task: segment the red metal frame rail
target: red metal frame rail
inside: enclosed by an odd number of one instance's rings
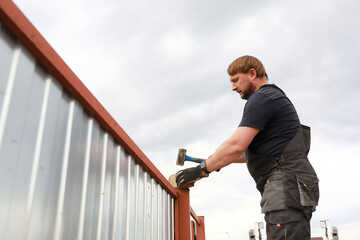
[[[205,240],[205,227],[204,216],[197,216],[193,209],[190,206],[190,213],[191,217],[195,220],[194,224],[192,225],[193,227],[192,232],[194,233],[195,231],[196,235],[196,239],[199,240]]]
[[[205,239],[204,217],[198,217],[190,206],[189,194],[189,190],[175,190],[168,181],[119,125],[68,66],[13,2],[9,0],[0,0],[0,19],[6,28],[19,39],[22,43],[36,58],[43,66],[49,70],[52,74],[83,106],[135,159],[175,200],[174,232],[176,240],[182,240],[193,239],[194,231],[198,235],[195,237],[199,240]],[[190,216],[195,220],[196,226],[192,231]]]

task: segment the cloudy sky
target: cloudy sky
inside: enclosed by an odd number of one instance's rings
[[[189,155],[205,158],[213,153],[216,149],[236,128],[241,119],[245,102],[233,92],[225,69],[235,58],[246,54],[253,55],[261,59],[266,68],[271,82],[281,87],[293,102],[303,123],[312,127],[312,144],[309,158],[319,176],[321,191],[320,204],[312,219],[313,236],[323,236],[324,230],[320,228],[320,220],[330,219],[333,226],[338,227],[340,239],[360,239],[360,192],[358,174],[360,167],[360,80],[357,72],[360,68],[360,2],[355,0],[307,0],[299,1],[279,0],[257,1],[231,0],[186,0],[178,1],[144,0],[14,0],[19,7],[64,60],[135,142],[166,177],[181,169],[175,163],[178,147],[186,148]],[[197,214],[205,216],[207,239],[248,239],[248,230],[254,227],[254,223],[264,221],[259,206],[260,196],[244,164],[233,164],[199,182],[191,190],[191,204]],[[188,162],[187,167],[195,166]]]

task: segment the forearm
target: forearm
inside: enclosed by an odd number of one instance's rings
[[[228,140],[228,141],[224,142],[216,151],[213,155],[206,160],[207,169],[211,172],[217,170],[226,166],[232,163],[239,163],[244,162],[243,155],[242,157],[243,150],[237,146],[232,142]]]
[[[231,137],[226,140],[216,151],[213,155],[206,160],[207,170],[211,172],[217,170],[226,166],[232,163],[245,163],[245,160],[242,154],[247,148],[253,139],[260,130],[255,128],[245,127],[238,127],[238,128]]]
[[[226,140],[216,151],[216,152],[205,161],[206,165],[206,170],[202,169],[202,164],[196,167],[183,170],[179,171],[176,175],[176,184],[181,188],[185,186],[192,181],[195,181],[201,177],[206,176],[207,171],[212,172],[224,167],[232,163],[238,163],[245,162],[242,155],[256,135],[260,130],[256,128],[246,127],[238,127],[231,137]]]

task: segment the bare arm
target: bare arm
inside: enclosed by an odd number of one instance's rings
[[[246,163],[246,161],[243,154],[242,154],[239,159],[236,160],[232,163]]]
[[[213,155],[206,160],[207,170],[211,172],[226,166],[232,163],[243,163],[246,161],[242,155],[245,150],[246,150],[253,139],[260,130],[256,128],[246,127],[238,127],[231,137],[228,138],[216,151]]]

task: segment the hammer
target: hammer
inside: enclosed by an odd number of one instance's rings
[[[176,165],[183,166],[185,161],[189,161],[199,163],[201,163],[206,160],[204,159],[191,157],[191,156],[186,155],[186,149],[184,149],[180,148],[178,153],[177,162],[176,160]]]
[[[196,158],[186,155],[186,149],[184,149],[180,148],[179,150],[177,159],[176,164],[182,166],[183,166],[185,161],[189,161],[199,163],[201,163],[206,160],[204,159]],[[176,183],[176,173],[172,175],[171,175],[168,180],[173,187],[179,189],[179,188]],[[193,187],[196,181],[200,179],[200,178],[188,183],[181,188],[183,189]]]

